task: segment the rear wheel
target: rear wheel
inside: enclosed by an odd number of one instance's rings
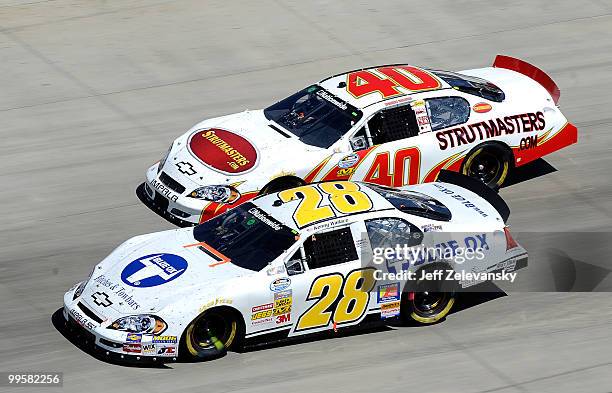
[[[182,353],[192,360],[209,360],[224,356],[227,350],[238,347],[242,339],[243,329],[241,322],[233,312],[221,309],[217,310],[213,309],[205,312],[192,321],[185,331],[182,342]]]
[[[466,175],[477,179],[494,189],[501,187],[506,179],[511,167],[511,153],[503,147],[496,144],[488,144],[480,147],[468,154],[462,166],[462,173]]]
[[[417,273],[418,280],[409,289],[407,284],[405,290],[414,292],[403,292],[401,300],[401,318],[404,323],[415,323],[424,325],[436,323],[445,317],[451,310],[455,302],[457,285],[456,281],[448,281],[444,279],[426,280],[423,279],[420,269]],[[425,269],[425,272],[430,272],[441,271],[446,272],[449,267],[443,264],[435,264]]]
[[[448,292],[416,292],[407,298],[407,318],[421,324],[432,324],[442,319],[450,312],[455,301],[455,294]]]

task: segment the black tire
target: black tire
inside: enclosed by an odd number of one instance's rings
[[[212,360],[224,356],[228,350],[239,348],[244,336],[244,327],[242,321],[235,312],[222,308],[208,310],[192,321],[185,330],[181,340],[180,355],[187,360]]]
[[[446,317],[451,310],[456,300],[456,282],[440,281],[424,281],[419,278],[414,285],[409,290],[407,285],[405,291],[412,291],[402,293],[400,317],[403,323],[408,324],[428,325],[436,323]],[[443,265],[435,265],[425,270],[431,272],[438,270],[445,270],[448,268]],[[421,271],[417,271],[417,277],[421,277]]]
[[[479,146],[468,154],[462,165],[461,173],[479,180],[488,186],[493,189],[498,189],[502,186],[508,175],[512,167],[512,154],[510,150],[500,145],[491,143]]]
[[[279,178],[272,181],[262,188],[259,195],[265,195],[279,192],[284,190],[301,186],[306,183],[301,179],[296,177],[282,177],[284,178]]]

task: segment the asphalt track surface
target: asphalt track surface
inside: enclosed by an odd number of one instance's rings
[[[389,391],[450,392],[612,392],[612,300],[609,293],[517,293],[474,304],[449,316],[443,323],[425,328],[396,328],[240,353],[204,364],[175,364],[166,369],[128,368],[99,361],[70,344],[52,325],[51,316],[61,305],[63,291],[86,276],[93,265],[129,236],[173,227],[139,203],[134,193],[148,165],[158,160],[173,139],[200,119],[263,106],[325,76],[361,66],[403,62],[453,70],[489,66],[497,52],[523,58],[545,69],[562,88],[561,109],[579,128],[579,143],[547,157],[547,175],[531,169],[522,181],[501,191],[511,208],[512,231],[610,232],[612,228],[612,136],[612,1],[596,1],[364,1],[165,1],[1,0],[0,7],[0,371],[51,370],[65,372],[64,392],[146,391],[151,392]],[[595,263],[609,267],[612,262],[605,258]],[[600,286],[610,288],[610,276]]]

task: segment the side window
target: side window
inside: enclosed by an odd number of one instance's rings
[[[367,220],[365,224],[372,249],[381,248],[394,248],[398,245],[403,247],[404,244],[410,247],[418,245],[422,242],[423,234],[417,227],[404,220],[397,218],[376,218],[378,219]]]
[[[288,275],[294,275],[303,273],[305,270],[303,264],[302,252],[302,248],[299,248],[289,260],[285,262],[285,265]]]
[[[316,234],[311,236],[304,242],[304,246],[309,268],[314,269],[343,263],[359,259],[357,253],[350,228],[344,228],[324,233]]]
[[[434,131],[446,128],[466,122],[470,115],[470,107],[468,101],[460,97],[440,97],[436,98],[426,99],[426,105],[432,129]]]
[[[363,150],[369,147],[365,127],[361,127],[354,135],[350,140],[350,144],[353,151],[358,151]]]
[[[410,105],[405,105],[397,107],[382,110],[376,114],[373,118],[369,120],[368,125],[373,143],[375,145],[398,140],[408,138],[419,134],[419,128],[417,123],[416,116]]]

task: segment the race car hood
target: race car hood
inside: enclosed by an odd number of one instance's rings
[[[163,170],[191,190],[199,185],[230,184],[240,185],[245,181],[262,183],[261,186],[280,174],[280,162],[285,171],[294,171],[300,168],[300,162],[317,162],[326,155],[326,150],[304,144],[296,137],[265,117],[262,110],[255,110],[209,119],[199,123],[176,140],[165,164]],[[294,157],[301,157],[299,161]],[[249,190],[256,189],[250,186]]]
[[[120,246],[96,267],[81,297],[90,307],[104,315],[108,315],[111,308],[115,314],[131,315],[142,313],[153,313],[176,301],[182,301],[188,292],[191,297],[204,296],[208,293],[212,293],[232,279],[254,273],[230,263],[214,265],[219,262],[195,244],[199,242],[193,238],[192,227],[155,233],[129,241]]]

